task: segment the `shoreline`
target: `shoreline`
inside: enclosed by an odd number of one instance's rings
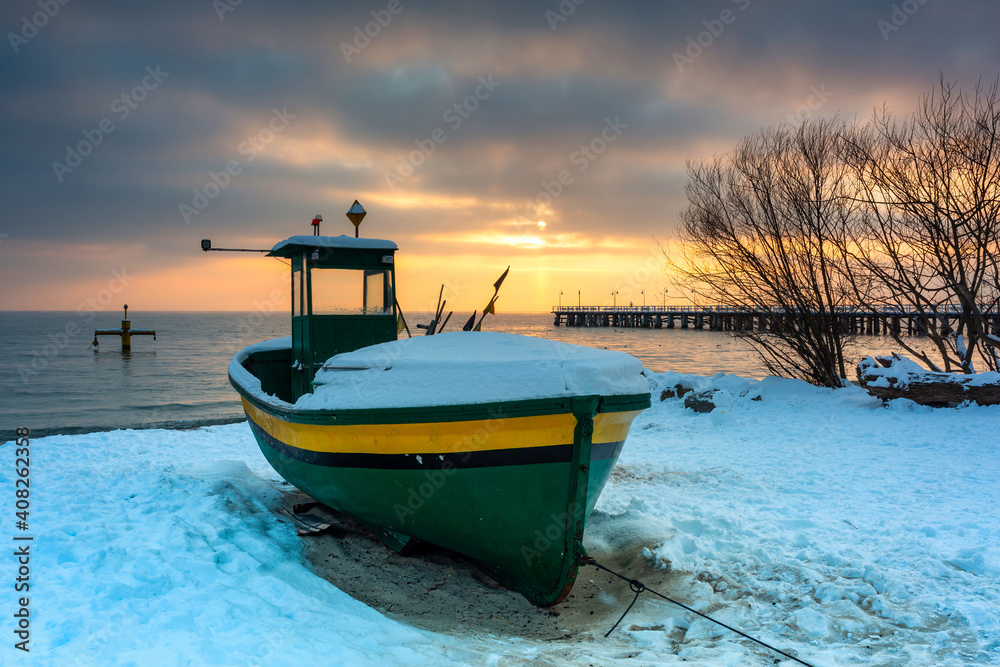
[[[124,426],[60,427],[35,429],[28,425],[33,439],[57,436],[74,436],[106,432],[140,430],[167,430],[186,431],[210,426],[234,424],[246,421],[246,416],[242,415],[238,417],[225,417],[183,420]],[[15,430],[0,430],[0,446],[6,445],[15,439]]]

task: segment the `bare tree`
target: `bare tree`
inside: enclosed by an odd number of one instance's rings
[[[969,94],[942,79],[938,88],[924,96],[915,114],[898,123],[887,109],[878,110],[869,124],[844,131],[841,156],[854,175],[858,198],[864,205],[851,230],[851,243],[843,245],[844,254],[858,267],[854,274],[858,300],[871,308],[884,303],[913,312],[937,348],[939,360],[917,348],[912,340],[893,332],[894,341],[933,370],[973,372],[976,354],[991,369],[997,370],[996,337],[990,335],[988,313],[997,307],[1000,248],[1000,100],[998,80]],[[872,284],[880,286],[876,293],[869,291]]]
[[[844,255],[837,250],[845,245],[845,234],[856,202],[844,193],[852,182],[837,153],[842,122],[806,119],[798,128],[782,125],[745,138],[731,154],[704,163],[688,163],[687,208],[681,215],[680,245],[682,257],[667,262],[696,302],[719,304],[770,324],[733,332],[750,343],[771,373],[800,378],[821,386],[840,387],[846,375],[844,353],[845,337],[838,327],[838,312],[853,294],[845,278]]]

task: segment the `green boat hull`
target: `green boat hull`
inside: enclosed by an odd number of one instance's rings
[[[368,410],[327,411],[282,409],[247,391],[230,378],[241,395],[253,433],[265,457],[283,478],[324,504],[356,517],[397,549],[414,538],[460,552],[501,583],[542,607],[564,600],[574,582],[580,558],[586,554],[582,542],[586,522],[616,462],[632,419],[649,405],[649,395],[557,398],[487,404]]]

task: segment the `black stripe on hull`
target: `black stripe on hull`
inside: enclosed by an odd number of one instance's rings
[[[623,448],[624,441],[617,441],[619,442],[597,443],[591,444],[591,460],[595,461],[611,459],[617,459]]]
[[[274,450],[290,458],[309,464],[326,467],[402,470],[443,470],[556,463],[568,463],[572,461],[573,444],[566,444],[536,447],[435,454],[389,454],[321,452],[293,447],[274,438],[252,419],[247,419],[255,435]],[[617,458],[623,446],[623,442],[592,444],[592,461]]]

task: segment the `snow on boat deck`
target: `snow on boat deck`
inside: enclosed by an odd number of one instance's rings
[[[649,391],[641,361],[625,353],[563,343],[540,338],[493,332],[450,332],[389,342],[332,357],[316,375],[314,392],[300,398],[294,407],[311,409],[379,408],[492,402],[568,396],[599,395],[607,396],[641,394]]]
[[[717,389],[725,406],[708,415],[685,410],[679,400],[657,401],[660,390],[682,376],[652,375],[654,407],[637,418],[616,469],[599,503],[585,541],[595,551],[619,550],[618,561],[638,580],[666,580],[673,596],[817,665],[1000,664],[1000,406],[931,410],[900,399],[884,407],[855,387],[824,391],[794,380],[684,377]],[[31,591],[31,654],[14,650],[12,633],[0,649],[2,663],[110,665],[237,664],[529,664],[774,664],[772,655],[676,608],[644,596],[612,637],[603,640],[604,625],[571,642],[434,633],[400,624],[352,599],[305,568],[295,529],[276,515],[284,488],[261,455],[245,423],[186,431],[119,431],[39,439],[31,444],[31,521]],[[0,446],[1,504],[5,537],[11,545],[15,447]],[[11,574],[4,599],[6,614],[15,612]],[[623,611],[632,597],[627,595],[603,600]],[[584,569],[578,588],[597,576]]]

